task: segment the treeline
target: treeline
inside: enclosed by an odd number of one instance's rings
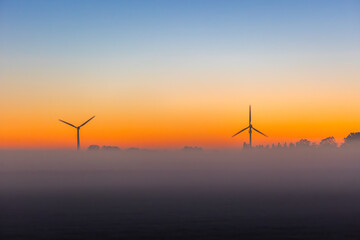
[[[105,145],[101,147],[98,145],[90,145],[88,148],[88,150],[92,151],[105,150],[109,151],[113,151],[124,150],[116,146],[109,146]],[[200,147],[196,146],[185,146],[180,150],[185,151],[200,151],[204,150]],[[123,149],[126,151],[151,151],[147,149],[142,149],[134,147],[130,147],[130,148]]]
[[[301,139],[294,143],[291,142],[282,144],[280,143],[268,145],[258,145],[253,148],[260,149],[277,149],[300,148],[337,148],[356,147],[360,147],[360,132],[356,132],[354,133],[350,133],[346,138],[345,136],[344,141],[340,146],[336,141],[336,139],[332,136],[322,139],[319,144],[310,141],[306,139]],[[118,146],[107,146],[105,145],[101,147],[98,145],[90,145],[87,150],[94,151],[101,150],[112,151],[116,151],[121,150]],[[180,150],[187,151],[202,151],[201,147],[186,146]],[[129,151],[150,151],[146,149],[141,149],[133,147],[124,149],[124,150]],[[244,142],[243,146],[244,150],[249,148],[248,144]]]
[[[332,136],[322,139],[318,145],[316,142],[312,142],[306,139],[301,139],[295,143],[291,143],[293,142],[281,144],[281,143],[269,145],[258,145],[254,147],[256,148],[277,149],[298,148],[339,148],[354,147],[359,146],[360,148],[360,132],[356,132],[354,133],[350,133],[346,138],[345,136],[344,141],[341,145],[337,143],[334,137]],[[248,144],[244,143],[243,147],[245,148],[249,148]]]

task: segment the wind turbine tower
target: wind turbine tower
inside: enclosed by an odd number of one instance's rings
[[[232,136],[233,137],[234,137],[240,133],[246,130],[247,129],[249,129],[249,145],[251,149],[252,146],[252,130],[253,130],[265,136],[265,137],[269,137],[268,136],[256,129],[252,126],[251,121],[251,104],[249,107],[249,126],[243,129]]]
[[[77,150],[81,149],[80,148],[80,144],[79,131],[82,126],[83,126],[95,117],[95,116],[92,117],[82,124],[78,126],[74,126],[74,125],[60,119],[58,120],[73,127],[77,129]]]

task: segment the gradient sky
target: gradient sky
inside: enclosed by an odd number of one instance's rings
[[[66,148],[75,146],[75,129],[58,122],[59,117],[76,125],[96,114],[96,118],[81,130],[81,140],[84,147],[90,144],[146,147],[151,148],[175,148],[187,145],[196,145],[209,148],[242,146],[242,142],[248,140],[248,134],[244,133],[236,138],[230,137],[248,124],[248,105],[253,104],[253,126],[269,135],[269,139],[254,133],[254,144],[295,141],[301,138],[317,141],[332,135],[340,142],[348,133],[360,130],[360,1],[221,1],[182,1],[36,1],[0,0],[0,148]]]

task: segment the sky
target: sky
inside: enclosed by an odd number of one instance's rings
[[[80,130],[82,148],[91,144],[151,148],[178,148],[184,146],[201,146],[205,148],[232,148],[241,147],[243,142],[248,140],[248,133],[243,133],[232,139],[233,134],[246,127],[248,123],[248,105],[252,105],[252,122],[255,128],[267,134],[266,138],[257,133],[253,134],[253,144],[265,144],[293,142],[303,138],[318,142],[325,137],[334,136],[339,143],[351,132],[360,132],[360,1],[341,0],[337,1],[212,1],[158,1],[154,0],[114,1],[38,1],[0,0],[0,148],[74,148],[76,141],[76,130],[58,121],[59,118],[78,126],[95,114],[97,116]]]

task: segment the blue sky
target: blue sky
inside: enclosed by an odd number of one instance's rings
[[[39,69],[44,67],[55,72],[80,71],[99,69],[94,74],[117,74],[122,71],[129,72],[141,72],[156,75],[153,71],[187,72],[202,72],[218,70],[224,74],[242,69],[286,69],[311,67],[316,68],[339,66],[343,65],[357,67],[359,63],[360,21],[360,1],[196,1],[1,1],[0,10],[0,58],[2,70],[13,69]]]
[[[23,50],[24,53],[65,54],[69,52],[73,55],[92,54],[103,54],[115,52],[129,54],[179,53],[186,54],[208,52],[223,53],[240,51],[244,49],[251,51],[301,51],[301,49],[326,50],[334,48],[344,50],[358,45],[360,28],[359,20],[360,2],[356,1],[196,1],[1,1],[1,49],[9,54]]]

